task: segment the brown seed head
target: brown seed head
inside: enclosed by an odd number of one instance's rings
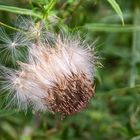
[[[80,111],[84,108],[86,107],[94,92],[92,86],[91,80],[88,77],[88,76],[83,73],[76,74],[72,73],[73,74],[65,76],[58,82],[60,83],[55,83],[55,87],[54,85],[48,92],[49,94],[47,98],[45,98],[46,102],[47,105],[50,110],[55,113],[59,113],[63,116],[71,115],[76,113]]]

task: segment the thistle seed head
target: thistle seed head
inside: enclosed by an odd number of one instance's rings
[[[93,88],[92,87],[92,83],[88,76],[83,73],[75,74],[71,72],[71,75],[66,75],[58,82],[53,84],[55,85],[48,89],[48,97],[44,99],[46,104],[51,111],[55,113],[57,113],[56,112],[61,114],[64,116],[74,114],[80,111],[84,108],[85,108],[87,104],[91,98],[94,92]]]
[[[15,71],[7,70],[5,74],[5,78],[7,82],[7,88],[11,90],[10,94],[12,94],[13,98],[20,107],[25,109],[29,106],[33,107],[34,110],[38,110],[42,111],[47,109],[54,113],[59,113],[64,116],[74,114],[80,111],[87,106],[88,103],[94,93],[94,90],[92,86],[95,83],[93,82],[95,67],[95,63],[96,59],[95,58],[94,53],[92,53],[88,44],[82,42],[79,38],[63,37],[59,35],[55,35],[52,33],[50,38],[51,42],[50,42],[48,36],[47,39],[48,41],[39,38],[36,41],[30,40],[29,44],[31,45],[27,47],[28,51],[27,61],[25,62],[18,61],[19,69]]]

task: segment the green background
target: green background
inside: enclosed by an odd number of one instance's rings
[[[0,27],[4,28],[9,34],[15,31],[7,27],[9,26],[14,27],[16,19],[21,15],[27,17],[33,15],[32,19],[45,20],[46,26],[51,30],[58,33],[58,28],[62,27],[68,32],[80,32],[82,38],[88,40],[91,44],[94,42],[96,51],[100,61],[104,67],[100,68],[98,65],[95,79],[96,87],[96,94],[85,110],[75,115],[67,117],[62,120],[59,115],[54,115],[49,112],[41,113],[36,113],[29,109],[26,113],[17,109],[5,109],[4,94],[0,94],[0,140],[140,140],[140,4],[139,0],[117,0],[118,6],[117,8],[115,1],[111,0],[114,3],[109,3],[109,0],[54,0],[50,1],[44,0],[0,0]],[[2,61],[7,56],[0,54],[0,62],[4,65],[13,67],[10,61],[6,63]],[[54,18],[52,21],[53,14],[57,17],[55,24]],[[2,5],[17,7],[17,8],[5,7]],[[23,11],[20,8],[28,9]],[[121,19],[124,20],[124,26]],[[123,19],[122,18],[122,12],[123,14]]]

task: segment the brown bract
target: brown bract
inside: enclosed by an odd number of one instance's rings
[[[49,109],[54,113],[59,113],[63,116],[71,115],[76,113],[80,111],[87,106],[88,103],[94,93],[94,88],[92,87],[92,83],[88,76],[89,75],[87,75],[83,73],[79,73],[77,74],[71,73],[71,75],[66,75],[62,78],[58,80],[60,81],[56,83],[54,83],[54,86],[48,90],[48,95],[46,99],[45,97],[45,102]]]

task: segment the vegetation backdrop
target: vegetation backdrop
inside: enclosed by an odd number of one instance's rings
[[[0,140],[140,140],[140,1],[138,0],[81,0],[0,0],[0,27],[5,29],[9,34],[15,31],[15,22],[19,16],[28,17],[39,20],[44,20],[48,28],[52,29],[56,32],[58,32],[57,26],[64,29],[69,32],[80,32],[84,39],[95,43],[97,53],[103,66],[102,68],[97,68],[95,81],[96,85],[96,94],[86,109],[75,115],[67,117],[62,120],[57,115],[55,116],[48,112],[36,114],[31,110],[27,111],[26,113],[17,109],[10,110],[5,109],[4,94],[0,93]],[[3,61],[6,56],[0,52],[0,63],[3,65],[12,67],[12,63]]]

